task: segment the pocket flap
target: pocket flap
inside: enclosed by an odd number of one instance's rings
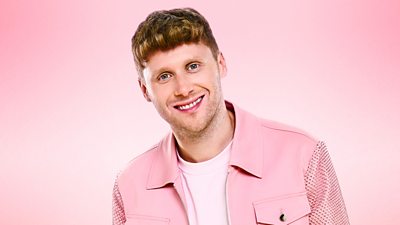
[[[299,193],[270,198],[259,201],[253,203],[254,209],[255,209],[256,219],[258,223],[269,224],[288,224],[293,222],[305,216],[311,212],[308,200],[305,192],[301,192],[303,193]]]
[[[168,225],[170,222],[171,221],[167,218],[156,217],[152,216],[138,215],[127,215],[127,220],[125,224],[123,225]]]

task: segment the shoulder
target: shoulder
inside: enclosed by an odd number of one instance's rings
[[[278,138],[282,141],[285,140],[293,142],[300,142],[309,143],[315,145],[318,141],[317,139],[307,132],[299,128],[276,121],[263,118],[255,115],[242,109],[235,107],[235,111],[236,117],[240,127],[245,129],[249,129],[256,130],[256,132],[261,132],[262,135],[269,135]]]
[[[278,122],[264,119],[259,119],[260,123],[261,131],[265,138],[273,139],[265,141],[265,143],[274,143],[271,145],[276,147],[272,150],[264,149],[268,151],[273,151],[277,155],[281,155],[285,159],[291,159],[294,164],[298,164],[302,168],[303,174],[305,174],[310,162],[318,147],[321,142],[313,136],[307,132],[299,128],[293,126]]]
[[[239,110],[235,108],[235,112],[239,121],[240,131],[240,137],[255,141],[259,140],[261,148],[263,149],[265,159],[263,160],[268,162],[271,160],[275,161],[279,159],[285,161],[289,161],[294,165],[300,165],[304,172],[307,168],[311,158],[317,148],[319,141],[313,136],[307,132],[299,128],[279,122],[259,117],[240,109]]]
[[[290,138],[290,141],[299,141],[312,144],[314,145],[318,142],[316,138],[306,131],[296,127],[279,122],[276,121],[259,118],[258,119],[261,129],[265,132],[274,133],[283,137]]]
[[[138,181],[143,181],[143,182],[147,180],[147,173],[144,173],[144,171],[148,171],[150,168],[156,154],[157,154],[157,150],[160,144],[159,142],[151,147],[143,153],[137,156],[131,160],[122,168],[117,176],[117,182],[120,187],[122,187],[127,186],[123,184],[131,183],[134,179],[135,183],[138,183]]]

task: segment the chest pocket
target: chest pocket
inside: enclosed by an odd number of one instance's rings
[[[124,225],[168,225],[170,222],[171,221],[167,218],[155,217],[151,216],[137,215],[128,215],[127,218],[127,220]]]
[[[308,214],[310,213],[310,208],[308,200],[305,192],[304,192],[270,198],[259,201],[253,203],[254,209],[255,211],[257,224],[285,225],[287,224],[298,225],[303,225],[309,224]]]

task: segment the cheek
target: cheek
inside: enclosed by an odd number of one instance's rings
[[[208,85],[217,83],[220,79],[219,78],[220,76],[218,70],[217,70],[210,69],[206,71],[198,76],[193,76],[195,77],[195,81],[196,83]]]
[[[220,86],[220,78],[221,78],[219,74],[220,73],[218,73],[214,71],[213,72],[215,73],[210,73],[209,76],[205,77],[202,82],[205,84],[207,84],[210,88],[214,88]]]
[[[160,102],[165,101],[167,101],[168,97],[172,94],[171,93],[170,89],[172,89],[167,85],[158,86],[160,85],[156,85],[151,87],[150,88],[149,92],[150,90],[153,99]]]

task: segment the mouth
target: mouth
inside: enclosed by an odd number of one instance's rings
[[[202,100],[203,100],[204,96],[205,95],[201,96],[193,101],[185,104],[179,105],[174,106],[174,108],[175,108],[181,111],[187,111],[197,108],[197,107]]]

